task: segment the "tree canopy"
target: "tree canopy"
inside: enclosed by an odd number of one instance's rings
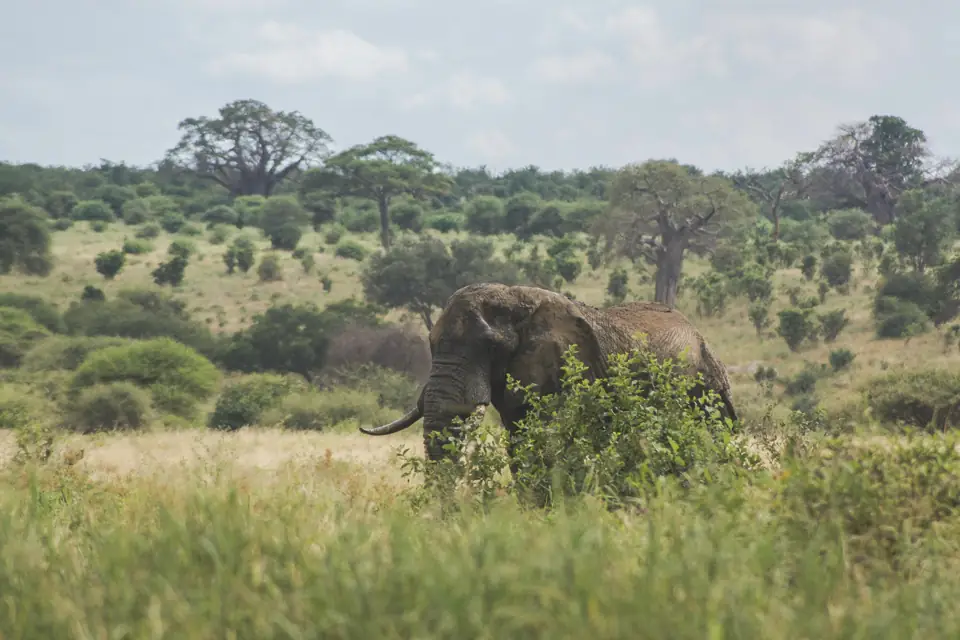
[[[332,139],[329,135],[297,111],[290,112],[274,111],[265,104],[255,100],[238,100],[221,107],[217,119],[204,116],[182,120],[178,127],[183,134],[178,144],[167,153],[169,158],[191,167],[199,175],[220,184],[234,196],[247,195],[269,196],[286,177],[323,157]]]

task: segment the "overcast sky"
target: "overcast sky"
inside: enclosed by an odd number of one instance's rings
[[[276,109],[299,110],[330,134],[339,149],[388,133],[410,138],[446,162],[461,166],[575,168],[672,157],[707,169],[772,166],[830,136],[839,122],[865,119],[874,113],[895,114],[927,132],[936,153],[960,157],[960,90],[956,81],[960,60],[960,3],[929,0],[855,2],[851,0],[668,0],[643,3],[615,0],[311,0],[34,0],[6,3],[0,25],[0,160],[79,165],[105,159],[143,164],[157,160],[178,140],[177,123],[186,116],[215,115],[218,107],[237,98],[256,98]]]

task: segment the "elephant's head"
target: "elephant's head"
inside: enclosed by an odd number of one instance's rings
[[[581,307],[564,296],[538,288],[497,284],[475,284],[462,288],[452,295],[430,333],[431,371],[415,407],[396,421],[371,429],[361,428],[362,432],[371,435],[388,435],[412,426],[422,417],[424,421],[424,438],[428,458],[435,460],[443,456],[443,441],[430,435],[448,429],[452,435],[459,436],[451,422],[456,418],[465,418],[479,408],[492,404],[502,413],[519,402],[506,391],[506,374],[510,374],[525,384],[536,384],[540,392],[547,392],[559,382],[561,355],[570,344],[577,344],[579,357],[588,367],[588,376],[601,375],[604,365],[600,342],[592,324],[583,315]]]

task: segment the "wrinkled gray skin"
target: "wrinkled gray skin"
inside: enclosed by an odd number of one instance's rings
[[[648,345],[661,358],[680,358],[685,349],[690,373],[702,372],[706,386],[720,394],[725,415],[736,421],[727,373],[696,328],[679,312],[659,303],[632,302],[600,310],[541,288],[484,283],[465,286],[452,295],[429,335],[432,369],[416,405],[408,414],[389,424],[360,431],[370,435],[388,435],[409,427],[422,417],[424,421],[424,440],[428,459],[437,460],[444,456],[443,440],[429,435],[447,429],[455,437],[461,437],[449,423],[456,417],[465,418],[478,408],[493,404],[511,435],[527,410],[521,398],[505,389],[507,373],[524,385],[535,384],[534,391],[548,395],[560,391],[562,355],[571,344],[577,344],[577,356],[586,364],[588,380],[606,376],[606,359],[609,354],[628,351],[639,343],[634,336],[645,333]],[[698,396],[705,390],[696,387],[691,393]]]

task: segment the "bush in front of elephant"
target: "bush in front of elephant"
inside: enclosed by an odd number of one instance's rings
[[[525,397],[532,408],[518,426],[513,454],[503,452],[507,434],[475,426],[476,419],[467,420],[463,444],[449,443],[457,455],[439,462],[407,460],[407,466],[427,478],[426,487],[447,490],[456,483],[483,502],[508,490],[524,503],[540,506],[554,506],[562,497],[592,495],[613,506],[631,499],[642,499],[656,492],[663,478],[675,478],[681,488],[707,485],[760,467],[760,458],[748,450],[739,436],[737,423],[721,417],[719,397],[712,391],[692,403],[689,395],[698,380],[680,372],[677,362],[660,360],[644,347],[610,357],[608,378],[590,381],[573,347],[566,352],[561,394],[541,395],[510,380],[511,390]],[[507,464],[517,465],[512,485],[503,485],[497,477]]]
[[[520,423],[514,463],[518,465],[517,491],[537,504],[552,504],[558,491],[565,495],[594,494],[609,502],[642,497],[664,477],[680,478],[682,485],[707,484],[721,475],[721,467],[735,471],[757,469],[760,460],[746,449],[733,422],[722,418],[714,405],[719,405],[719,397],[712,393],[692,404],[689,395],[697,380],[680,373],[674,360],[661,361],[644,347],[610,357],[608,378],[590,382],[585,376],[587,369],[569,350],[565,356],[562,394],[538,397],[528,390],[514,389],[526,395],[533,408]]]

